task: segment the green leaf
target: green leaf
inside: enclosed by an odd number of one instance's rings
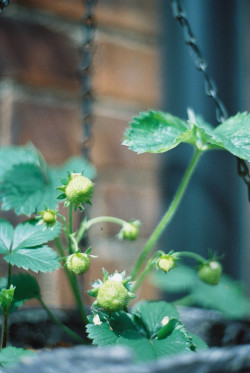
[[[68,179],[68,172],[72,172],[79,173],[83,172],[84,176],[92,180],[94,179],[96,175],[96,171],[93,165],[92,164],[82,157],[77,156],[79,157],[73,157],[71,158],[62,165],[60,166],[51,166],[50,168],[50,172],[52,176],[55,188],[59,186],[60,184],[60,180],[65,177],[67,181]]]
[[[7,262],[20,268],[23,268],[27,270],[31,270],[35,272],[41,271],[42,272],[46,272],[53,271],[59,268],[60,265],[59,258],[56,252],[49,247],[43,246],[39,248],[29,249],[20,249],[15,251],[10,254],[5,256],[4,258]]]
[[[13,275],[11,281],[12,285],[16,287],[14,295],[14,301],[17,302],[22,301],[26,301],[33,298],[39,298],[41,294],[40,293],[40,289],[39,285],[37,281],[34,277],[27,273],[26,274],[22,273],[17,274],[19,275]]]
[[[12,346],[4,348],[0,351],[0,365],[4,367],[10,366],[16,363],[23,357],[31,356],[34,355],[34,352],[30,350],[25,350],[21,348],[11,347]]]
[[[6,171],[9,171],[14,165],[22,163],[30,163],[34,164],[39,165],[39,154],[37,150],[32,144],[29,144],[25,146],[17,146],[1,147],[0,152],[0,180],[1,182]]]
[[[120,344],[128,346],[133,350],[136,360],[151,360],[156,358],[183,352],[191,352],[194,347],[191,335],[186,330],[183,324],[176,319],[167,332],[165,326],[173,317],[178,317],[177,311],[172,305],[162,301],[156,301],[152,302],[144,301],[134,307],[131,314],[124,312],[116,312],[109,317],[108,315],[98,314],[97,321],[94,325],[94,317],[88,318],[93,323],[87,325],[87,331],[90,339],[92,339],[94,344],[103,346],[111,344]]]
[[[9,210],[14,209],[17,215],[25,214],[29,216],[36,211],[42,210],[44,206],[42,202],[44,193],[45,193],[47,187],[46,182],[40,168],[34,164],[24,163],[22,164],[14,165],[11,169],[4,174],[1,186],[0,186],[2,202],[2,210]]]
[[[8,210],[14,209],[17,215],[25,214],[29,216],[33,213],[43,210],[46,206],[52,209],[57,208],[58,202],[56,198],[59,192],[55,189],[60,185],[60,178],[67,175],[67,171],[74,170],[77,172],[83,172],[87,177],[92,178],[95,176],[95,170],[93,166],[81,157],[76,157],[72,158],[63,165],[58,167],[53,166],[49,167],[44,160],[36,148],[31,145],[24,147],[6,147],[0,151],[0,179],[1,183],[0,187],[2,204],[2,210]]]
[[[239,283],[227,276],[223,275],[219,284],[215,286],[211,286],[199,280],[198,279],[197,284],[193,289],[191,293],[193,303],[202,307],[210,309],[215,309],[221,312],[226,316],[230,318],[234,318],[238,319],[250,314],[250,301],[244,295],[243,290],[239,284]]]
[[[240,158],[250,161],[250,114],[245,112],[243,113],[239,113],[235,116],[229,118],[216,128],[213,132],[218,142],[222,143],[222,145],[226,150]]]
[[[164,301],[143,301],[133,306],[132,312],[143,321],[143,324],[147,332],[150,337],[158,333],[158,331],[162,328],[164,321],[166,317],[171,318],[179,318],[179,314],[175,307],[171,304]]]
[[[181,265],[176,267],[168,273],[164,273],[160,271],[155,272],[151,277],[153,284],[158,288],[169,293],[189,292],[191,290],[196,286],[198,278],[197,273],[194,269],[189,268],[188,266]]]
[[[123,333],[120,337],[117,342],[119,344],[125,345],[129,347],[133,350],[135,357],[136,361],[149,361],[158,358],[164,357],[181,353],[186,352],[191,352],[189,344],[185,336],[181,330],[174,330],[169,336],[164,339],[159,340],[157,339],[149,339],[140,335],[137,331],[130,330]]]
[[[193,129],[185,122],[176,117],[172,116],[171,114],[160,112],[149,111],[145,113],[141,113],[139,117],[135,117],[129,128],[125,131],[125,138],[122,144],[127,146],[132,150],[140,154],[145,152],[156,153],[165,152],[175,147],[182,142],[189,142],[193,135]]]
[[[189,333],[192,339],[195,346],[196,346],[196,350],[197,352],[200,351],[205,350],[209,348],[208,346],[202,339],[195,335],[191,333]]]
[[[16,228],[14,232],[13,245],[13,252],[22,248],[27,248],[41,245],[50,241],[59,236],[61,229],[61,225],[58,221],[53,229],[46,229],[41,225],[37,225],[37,220],[33,219],[24,223],[19,224]]]
[[[12,242],[13,238],[14,230],[13,226],[7,221],[3,219],[0,219],[0,253],[4,254],[9,252]]]
[[[101,325],[87,324],[86,329],[88,336],[93,342],[94,345],[103,346],[111,345],[116,343],[118,336],[111,328],[108,322],[103,322]]]
[[[175,293],[184,292],[191,295],[188,296],[189,305],[193,305],[200,306],[204,308],[213,309],[220,311],[227,317],[236,319],[244,317],[250,313],[250,302],[244,294],[243,290],[239,283],[228,276],[222,275],[220,283],[216,286],[212,286],[201,281],[197,275],[197,271],[186,266],[178,266],[170,272],[166,274],[159,272],[155,273],[152,277],[152,280],[155,286],[168,293]]]

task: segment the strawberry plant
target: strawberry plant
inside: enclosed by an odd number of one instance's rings
[[[32,146],[4,148],[0,150],[0,194],[3,211],[14,210],[17,215],[25,215],[29,218],[15,227],[4,219],[0,219],[0,252],[8,266],[7,276],[1,279],[0,303],[3,317],[0,360],[4,364],[5,357],[8,353],[7,341],[9,312],[23,305],[26,300],[36,298],[54,321],[67,333],[81,343],[85,342],[81,336],[76,334],[56,319],[43,300],[38,283],[30,273],[12,274],[13,265],[26,271],[43,272],[55,271],[61,266],[65,271],[90,342],[96,345],[120,344],[132,347],[136,360],[157,358],[183,352],[193,353],[208,346],[185,328],[174,305],[164,301],[143,301],[131,307],[130,302],[134,298],[145,277],[156,270],[166,279],[180,269],[181,258],[188,257],[196,262],[196,278],[211,290],[220,286],[222,267],[218,258],[213,256],[208,259],[190,251],[155,251],[155,246],[162,232],[166,229],[178,208],[197,165],[204,154],[216,150],[226,150],[241,159],[250,161],[250,114],[240,113],[214,128],[189,109],[188,120],[183,120],[167,113],[151,111],[141,114],[133,120],[126,132],[123,144],[138,153],[160,153],[168,151],[184,142],[189,144],[194,148],[194,153],[172,202],[144,246],[138,253],[138,258],[129,274],[115,272],[111,275],[104,269],[102,278],[93,282],[89,294],[95,298],[92,308],[92,315],[87,315],[78,284],[77,277],[85,274],[90,266],[94,266],[95,248],[82,248],[81,242],[91,227],[102,222],[114,223],[122,227],[116,238],[135,241],[139,234],[140,222],[136,220],[127,221],[111,216],[102,216],[89,219],[85,212],[79,226],[74,232],[72,223],[74,210],[84,211],[85,204],[90,203],[94,190],[93,178],[95,173],[93,167],[81,158],[73,158],[61,167],[48,166],[39,152]],[[64,203],[67,213],[61,215],[60,202]],[[172,285],[177,286],[178,278]]]

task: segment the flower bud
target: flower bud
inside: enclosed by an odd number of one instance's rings
[[[96,301],[98,305],[106,311],[109,312],[115,312],[123,310],[127,305],[131,297],[130,296],[128,291],[125,287],[122,282],[109,279],[101,285],[98,291],[97,299]]]
[[[80,275],[86,272],[88,269],[90,265],[90,259],[88,255],[83,253],[76,253],[71,255],[67,258],[66,265],[68,269],[78,275]]]
[[[53,229],[54,225],[55,226],[57,218],[57,211],[55,210],[49,209],[45,209],[47,210],[40,211],[39,214],[40,216],[38,217],[39,221],[38,223],[39,225],[44,224],[49,228]]]
[[[200,278],[202,280],[207,283],[211,285],[217,285],[220,281],[222,271],[222,267],[220,263],[218,261],[212,260],[208,262],[200,266],[200,267],[198,270],[198,275]]]
[[[157,264],[158,268],[167,273],[168,272],[173,268],[175,267],[175,263],[176,259],[172,255],[168,254],[167,255],[163,255],[158,259]]]
[[[133,220],[128,223],[124,223],[124,224],[120,232],[119,231],[118,237],[121,239],[136,240],[139,234],[139,230],[140,222],[137,220]]]

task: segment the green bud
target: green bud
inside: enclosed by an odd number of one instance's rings
[[[0,304],[3,314],[7,314],[12,303],[14,295],[15,288],[12,284],[9,289],[3,288],[0,293]]]
[[[42,217],[44,221],[47,225],[54,225],[56,221],[56,215],[53,210],[45,210],[42,215]]]
[[[85,203],[90,203],[91,197],[92,197],[94,188],[93,189],[93,184],[90,180],[79,173],[72,173],[69,180],[68,184],[67,184],[65,189],[65,193],[67,200],[75,205],[81,205]]]
[[[217,285],[220,281],[222,271],[222,267],[220,263],[218,261],[212,260],[200,266],[198,270],[198,275],[200,278],[202,280],[207,283],[211,285]]]
[[[124,224],[120,232],[119,231],[118,237],[121,239],[136,240],[139,234],[139,230],[140,222],[137,220],[133,220],[128,223],[124,223]]]
[[[171,269],[175,267],[175,263],[176,259],[171,255],[167,254],[168,255],[163,255],[158,259],[157,264],[158,268],[165,272],[169,272]]]
[[[90,260],[89,255],[82,253],[76,253],[71,255],[67,258],[66,265],[68,269],[78,275],[80,275],[86,272],[88,269],[90,265]]]
[[[99,289],[96,302],[102,308],[106,311],[109,312],[115,312],[123,310],[127,305],[129,301],[131,298],[128,291],[125,287],[122,282],[109,279],[100,286]]]

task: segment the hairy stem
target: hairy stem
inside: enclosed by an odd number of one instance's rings
[[[188,167],[179,187],[169,207],[159,223],[149,238],[138,259],[131,273],[131,279],[134,280],[137,276],[149,253],[153,248],[155,244],[172,219],[181,201],[194,170],[199,160],[202,153],[199,149],[196,149],[192,159]]]

